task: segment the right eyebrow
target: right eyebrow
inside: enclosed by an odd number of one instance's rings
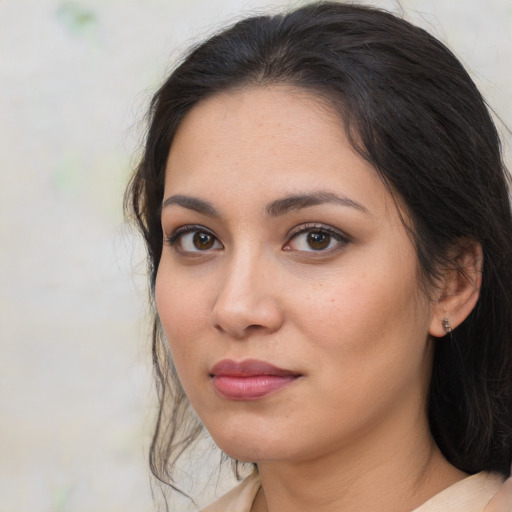
[[[177,194],[169,197],[163,201],[162,206],[162,210],[166,207],[175,204],[180,206],[197,212],[201,214],[213,217],[220,217],[220,214],[212,204],[204,200],[189,196]]]

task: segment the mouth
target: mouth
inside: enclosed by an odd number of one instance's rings
[[[219,362],[213,366],[209,373],[215,391],[222,397],[229,400],[248,401],[261,399],[267,396],[283,389],[299,378],[301,374],[288,370],[280,368],[263,361],[255,360],[246,360],[238,362],[226,359]]]

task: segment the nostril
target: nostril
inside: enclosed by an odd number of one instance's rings
[[[253,325],[249,325],[247,328],[248,331],[253,331],[262,329],[266,328],[264,326],[256,324],[251,324]]]
[[[226,331],[219,323],[215,323],[213,326],[216,330],[222,333],[225,333]]]

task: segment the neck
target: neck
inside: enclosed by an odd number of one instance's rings
[[[372,510],[384,512],[405,512],[413,510],[433,496],[466,476],[447,462],[431,438],[425,414],[411,422],[394,418],[385,425],[380,425],[376,432],[366,434],[317,458],[298,462],[261,462],[258,466],[263,488],[255,500],[252,512],[304,512],[314,510],[318,512],[354,512]]]

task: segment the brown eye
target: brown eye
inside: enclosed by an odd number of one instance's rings
[[[284,245],[283,249],[287,251],[297,251],[305,253],[309,252],[330,253],[335,250],[340,249],[348,244],[349,240],[347,236],[337,230],[328,226],[305,224],[307,225],[298,226],[288,242]]]
[[[214,237],[208,233],[200,232],[196,232],[193,236],[193,243],[196,249],[201,250],[199,251],[211,249],[214,245],[215,241]]]
[[[316,250],[321,250],[326,249],[330,245],[331,239],[331,235],[327,233],[321,232],[316,232],[312,231],[307,234],[307,243],[311,249]]]
[[[168,240],[168,244],[178,252],[183,254],[190,253],[208,252],[223,249],[222,245],[215,235],[207,231],[196,229],[185,226],[185,227],[177,230]]]

